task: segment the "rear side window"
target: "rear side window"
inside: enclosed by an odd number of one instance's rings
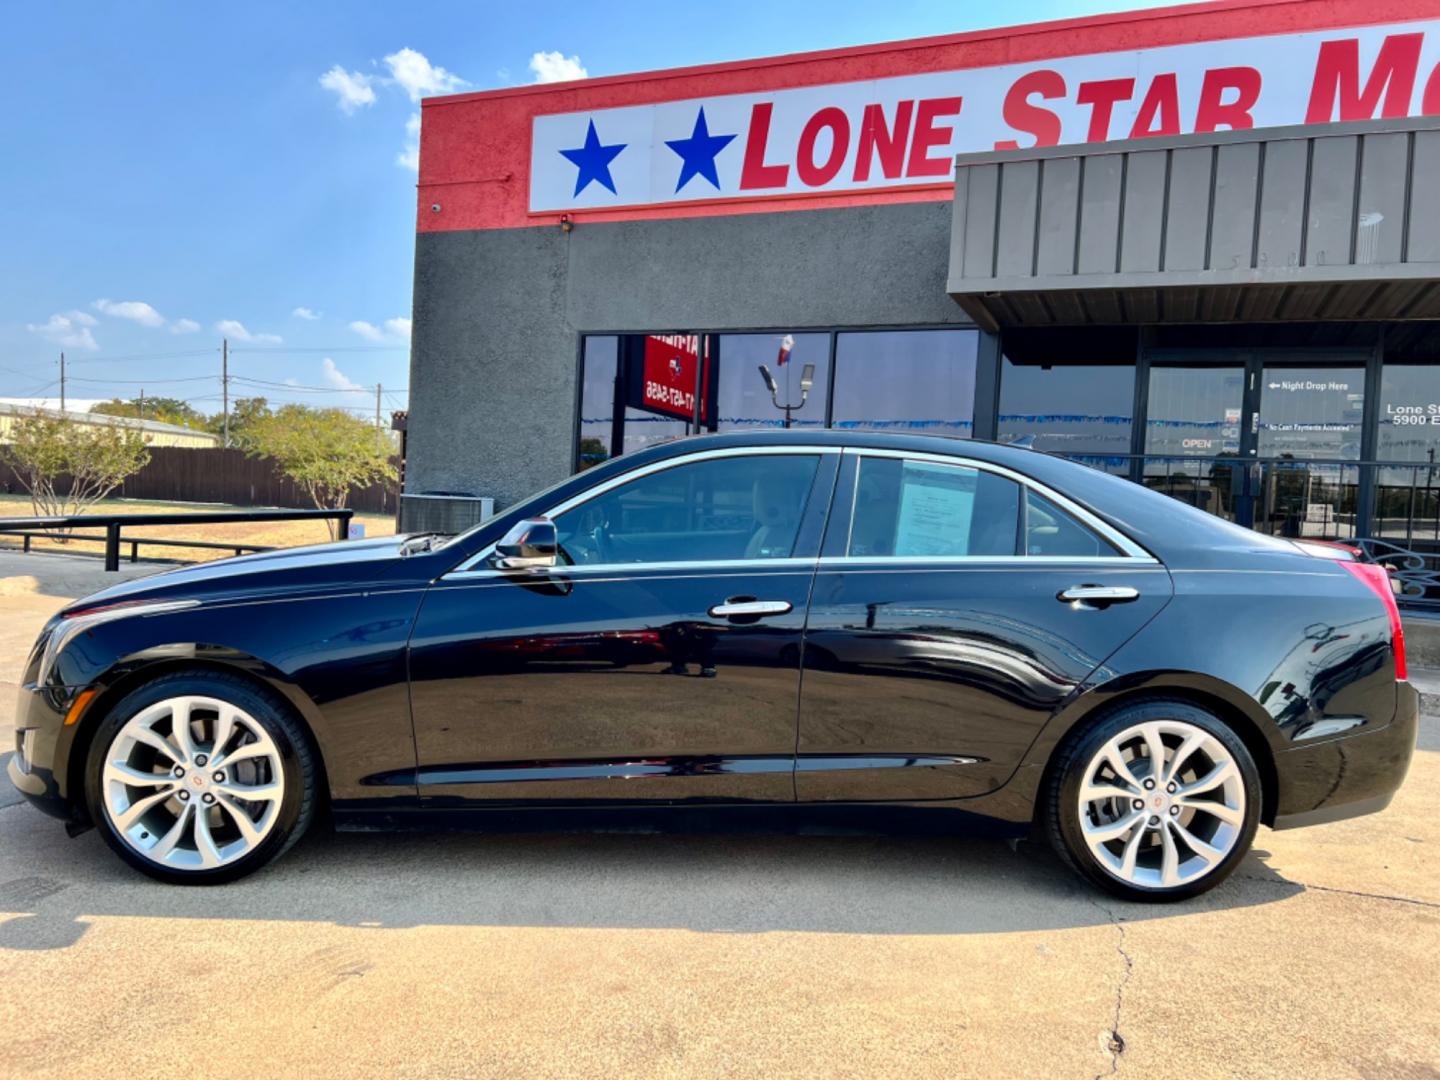
[[[1008,556],[1017,554],[1020,484],[974,467],[868,456],[861,461],[847,554],[855,557]]]
[[[1120,554],[1111,544],[1050,500],[1032,491],[1026,490],[1026,554],[1034,556],[1069,557],[1112,557]]]

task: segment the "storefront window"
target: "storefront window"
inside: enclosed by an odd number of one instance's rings
[[[824,427],[829,384],[829,333],[769,333],[765,334],[725,334],[712,337],[714,352],[711,362],[716,384],[716,423],[707,428],[720,431],[749,428]],[[768,386],[762,366],[775,382],[774,394]],[[807,392],[802,385],[808,369],[812,384]]]
[[[1415,464],[1383,467],[1377,470],[1376,509],[1371,531],[1374,535],[1394,539],[1408,546],[1420,539],[1433,541],[1440,538],[1440,428],[1440,357],[1417,362],[1395,363],[1387,357],[1381,375],[1376,457],[1380,461]]]
[[[1029,439],[1027,445],[1121,474],[1127,470],[1131,443],[1135,373],[1134,359],[1106,365],[1033,362],[1017,362],[1008,355],[1003,358],[997,435],[1001,443]]]
[[[582,471],[606,460],[613,455],[612,442],[618,351],[618,338],[610,336],[593,336],[585,338],[584,345],[577,471]]]
[[[834,427],[886,431],[908,431],[965,436],[972,435],[978,332],[963,329],[842,333],[837,338],[833,417]]]
[[[1381,374],[1379,420],[1376,456],[1378,460],[1435,463],[1440,446],[1440,356],[1433,362],[1421,364],[1397,364],[1386,361]]]

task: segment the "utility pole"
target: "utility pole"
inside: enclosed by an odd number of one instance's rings
[[[228,449],[230,445],[228,401],[228,338],[223,338],[222,343],[222,394],[223,430],[222,445]]]
[[[139,394],[138,409],[140,418],[145,419],[145,393],[143,387],[142,387]]]
[[[60,411],[64,412],[66,408],[66,364],[64,351],[61,351],[59,361],[60,369]]]
[[[381,446],[383,441],[383,436],[381,426],[381,407],[382,385],[377,382],[375,390],[375,419],[377,448]]]

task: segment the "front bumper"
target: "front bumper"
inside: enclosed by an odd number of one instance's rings
[[[43,812],[66,821],[77,821],[78,809],[65,790],[66,762],[76,728],[64,727],[65,713],[74,697],[74,691],[66,688],[40,689],[30,684],[20,688],[16,713],[17,744],[6,765],[6,774],[11,784],[30,802]]]
[[[1419,720],[1419,694],[1409,683],[1398,683],[1396,712],[1391,722],[1377,729],[1365,729],[1312,747],[1300,746],[1275,756],[1280,789],[1273,828],[1278,830],[1320,824],[1384,810],[1406,777],[1415,746]]]

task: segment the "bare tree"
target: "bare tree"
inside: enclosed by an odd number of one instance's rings
[[[132,426],[112,423],[83,424],[63,415],[50,415],[39,410],[16,420],[11,430],[11,444],[3,448],[24,488],[30,493],[33,512],[41,516],[66,516],[81,513],[147,464],[150,459],[146,435]]]

